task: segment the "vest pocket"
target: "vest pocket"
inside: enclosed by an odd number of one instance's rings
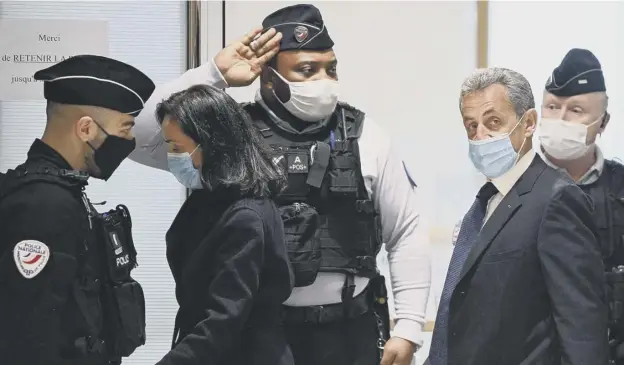
[[[329,165],[329,170],[328,174],[329,178],[329,189],[331,194],[342,196],[355,196],[358,191],[358,180],[356,174],[358,167],[355,157],[350,149],[345,151],[332,151],[331,157]]]
[[[284,225],[285,241],[288,255],[295,277],[295,287],[303,287],[311,285],[316,279],[321,263],[320,241],[318,235],[320,222],[318,212],[312,207],[304,203],[294,203],[279,208]]]
[[[112,311],[117,312],[115,316],[110,316],[115,319],[116,323],[114,324],[117,329],[115,332],[114,341],[115,353],[121,356],[126,357],[132,354],[136,348],[145,344],[145,314],[143,309],[145,305],[144,293],[140,285],[134,281],[119,283],[112,288],[113,306]]]
[[[607,200],[608,202],[606,207],[607,211],[603,213],[608,217],[610,214],[610,219],[604,219],[605,222],[598,222],[598,228],[601,232],[601,243],[603,254],[603,259],[610,260],[620,261],[624,254],[624,198],[620,197],[608,196]],[[610,208],[611,214],[608,213]]]

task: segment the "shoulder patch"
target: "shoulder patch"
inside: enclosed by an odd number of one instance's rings
[[[413,188],[416,188],[417,186],[416,182],[414,180],[410,174],[409,170],[408,170],[407,166],[403,160],[402,162],[404,169],[404,170],[409,181]]]
[[[48,246],[39,241],[33,240],[25,240],[16,244],[13,251],[14,258],[17,268],[21,275],[27,279],[31,279],[35,277],[44,269],[48,262],[50,257],[50,252]]]

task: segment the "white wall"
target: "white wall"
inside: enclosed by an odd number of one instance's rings
[[[591,50],[601,62],[605,77],[610,102],[611,122],[599,142],[607,157],[615,157],[624,158],[624,147],[621,142],[624,129],[621,120],[624,110],[624,89],[617,90],[618,80],[616,65],[618,52],[620,56],[620,67],[624,56],[624,25],[618,25],[624,14],[624,3],[613,1],[562,1],[518,2],[496,1],[490,3],[490,23],[489,64],[513,69],[523,74],[528,79],[532,86],[539,112],[545,83],[554,68],[558,66],[570,48],[585,48]],[[624,72],[620,72],[620,81],[624,76]]]
[[[445,276],[451,249],[450,236],[454,224],[471,204],[479,180],[467,157],[467,144],[458,109],[458,98],[461,82],[476,66],[476,4],[472,1],[464,2],[318,1],[313,3],[321,10],[329,32],[336,44],[334,48],[339,61],[338,70],[341,86],[341,99],[363,110],[393,135],[427,200],[421,211],[429,217],[434,229],[433,239],[442,237],[443,245],[436,245],[434,252],[434,287],[430,302],[439,295]],[[227,43],[238,39],[255,25],[260,25],[264,17],[281,7],[297,3],[290,1],[227,1],[226,5],[225,28]],[[228,91],[239,101],[251,101],[258,86],[257,82],[250,87]],[[430,303],[428,317],[431,321],[435,316],[436,307]],[[418,363],[422,362],[428,350],[424,348],[419,355]],[[207,37],[216,42],[218,38],[214,29]]]
[[[121,203],[126,204],[132,214],[134,239],[138,254],[139,265],[134,276],[143,285],[147,303],[147,345],[141,348],[123,364],[152,364],[159,360],[170,347],[174,319],[177,309],[173,283],[166,259],[164,235],[183,201],[184,190],[169,173],[145,167],[128,160],[121,165],[119,169],[107,183],[91,179],[87,191],[93,202],[107,201],[106,209]],[[186,4],[182,2],[162,1],[150,2],[148,6],[143,2],[130,1],[116,2],[65,2],[3,1],[0,5],[0,17],[8,19],[87,19],[105,20],[109,22],[109,56],[136,66],[152,78],[157,85],[178,77],[185,70],[186,58]],[[0,102],[0,172],[25,161],[27,151],[34,139],[41,136],[45,125],[45,101],[27,101]]]

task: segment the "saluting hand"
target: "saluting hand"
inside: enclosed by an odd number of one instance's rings
[[[280,41],[283,35],[272,28],[256,39],[256,36],[262,31],[263,27],[258,27],[247,34],[239,40],[234,42],[223,49],[218,53],[214,59],[215,63],[228,85],[233,87],[248,86],[261,74],[263,66],[273,58],[279,51]]]

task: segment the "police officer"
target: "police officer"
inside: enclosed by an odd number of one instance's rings
[[[43,138],[34,140],[25,163],[7,172],[0,186],[0,355],[2,364],[21,365],[86,365],[117,364],[145,341],[144,299],[140,285],[131,279],[130,272],[137,262],[130,231],[131,221],[126,207],[121,206],[104,214],[97,213],[84,192],[89,176],[107,180],[135,146],[132,130],[135,117],[142,109],[155,88],[153,82],[144,74],[130,65],[100,56],[83,55],[72,57],[34,74],[35,79],[43,82],[44,95],[47,100],[47,121]]]
[[[198,83],[205,83],[220,87],[248,86],[260,73],[261,87],[252,103],[244,105],[259,131],[274,151],[274,161],[288,177],[288,188],[277,198],[284,220],[287,244],[296,279],[293,295],[287,300],[284,320],[288,337],[297,365],[340,365],[359,364],[408,365],[421,342],[421,333],[430,282],[430,263],[426,248],[426,237],[419,220],[416,186],[385,132],[360,110],[338,101],[337,59],[332,48],[334,44],[318,9],[311,5],[296,5],[280,9],[266,17],[262,25],[265,32],[258,39],[259,29],[224,49],[209,63],[186,73],[179,79],[156,91],[159,98]],[[130,157],[140,163],[166,169],[166,155],[152,110],[145,110],[137,119],[137,137],[140,148]],[[375,259],[383,241],[387,245],[397,321],[392,338],[388,341],[388,318],[384,280],[378,273]],[[275,53],[279,41],[279,52],[275,58],[268,57]]]
[[[616,161],[605,159],[596,141],[598,135],[602,134],[609,123],[608,100],[603,72],[600,63],[593,53],[584,49],[573,49],[568,52],[559,66],[554,69],[545,86],[542,108],[542,117],[539,127],[540,154],[547,163],[573,179],[593,199],[595,206],[595,214],[605,267],[606,271],[611,273],[624,263],[624,166]],[[622,308],[624,297],[624,276],[608,274],[611,314],[610,340],[612,347],[612,359],[619,358],[619,363],[624,363],[624,355],[615,356],[619,346],[624,340],[621,324]]]

